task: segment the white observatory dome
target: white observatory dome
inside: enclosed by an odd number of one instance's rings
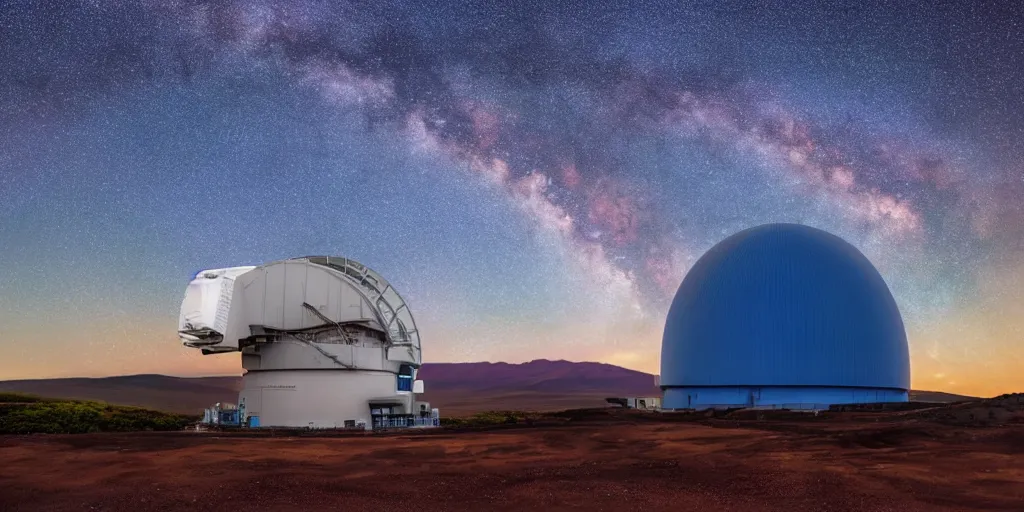
[[[259,266],[226,268],[199,272],[188,286],[179,317],[179,335],[184,345],[200,349],[205,354],[240,352],[245,372],[239,402],[243,422],[253,426],[336,428],[352,427],[361,421],[370,424],[413,421],[424,411],[430,411],[429,404],[415,401],[415,393],[422,393],[422,381],[415,381],[422,360],[419,334],[410,309],[395,288],[374,271],[349,258],[314,256],[278,261]]]

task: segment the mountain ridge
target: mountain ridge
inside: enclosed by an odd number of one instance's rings
[[[614,396],[660,396],[655,375],[606,363],[537,359],[523,363],[491,362],[424,363],[419,375],[425,382],[424,399],[442,410],[442,414],[465,414],[489,410],[547,410],[605,406],[604,398]],[[241,384],[241,376],[180,377],[158,374],[136,374],[105,377],[78,377],[0,381],[0,391],[20,392],[55,398],[105,401],[112,404],[144,407],[180,413],[196,413],[217,402],[236,403]],[[914,399],[944,402],[974,398],[940,392],[912,391]]]

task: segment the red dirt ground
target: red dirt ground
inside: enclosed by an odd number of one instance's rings
[[[174,510],[479,510],[601,510],[830,511],[915,511],[1024,510],[1024,424],[967,428],[924,421],[886,422],[865,414],[840,420],[786,421],[670,421],[624,413],[548,426],[518,426],[481,431],[455,431],[322,437],[278,437],[191,433],[162,433],[14,436],[0,437],[0,511]]]

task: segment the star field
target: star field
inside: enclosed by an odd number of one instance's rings
[[[895,295],[910,337],[914,387],[986,395],[1020,388],[1024,332],[1024,125],[1024,28],[1013,4],[979,3],[917,6],[901,1],[823,5],[813,2],[528,2],[524,3],[450,2],[425,7],[409,2],[8,2],[0,15],[0,341],[0,378],[140,373],[199,374],[238,372],[237,359],[197,355],[179,346],[173,329],[184,286],[196,270],[313,254],[347,255],[379,271],[404,294],[421,326],[426,361],[566,359],[603,361],[655,372],[665,311],[689,266],[708,248],[735,231],[766,222],[799,222],[834,232],[857,246],[876,264]]]

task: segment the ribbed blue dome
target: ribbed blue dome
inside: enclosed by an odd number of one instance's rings
[[[909,353],[905,331],[897,305],[881,275],[861,252],[837,236],[807,226],[792,224],[771,224],[745,230],[721,241],[700,258],[684,279],[669,310],[662,347],[661,382],[663,387],[800,387],[910,389]]]

